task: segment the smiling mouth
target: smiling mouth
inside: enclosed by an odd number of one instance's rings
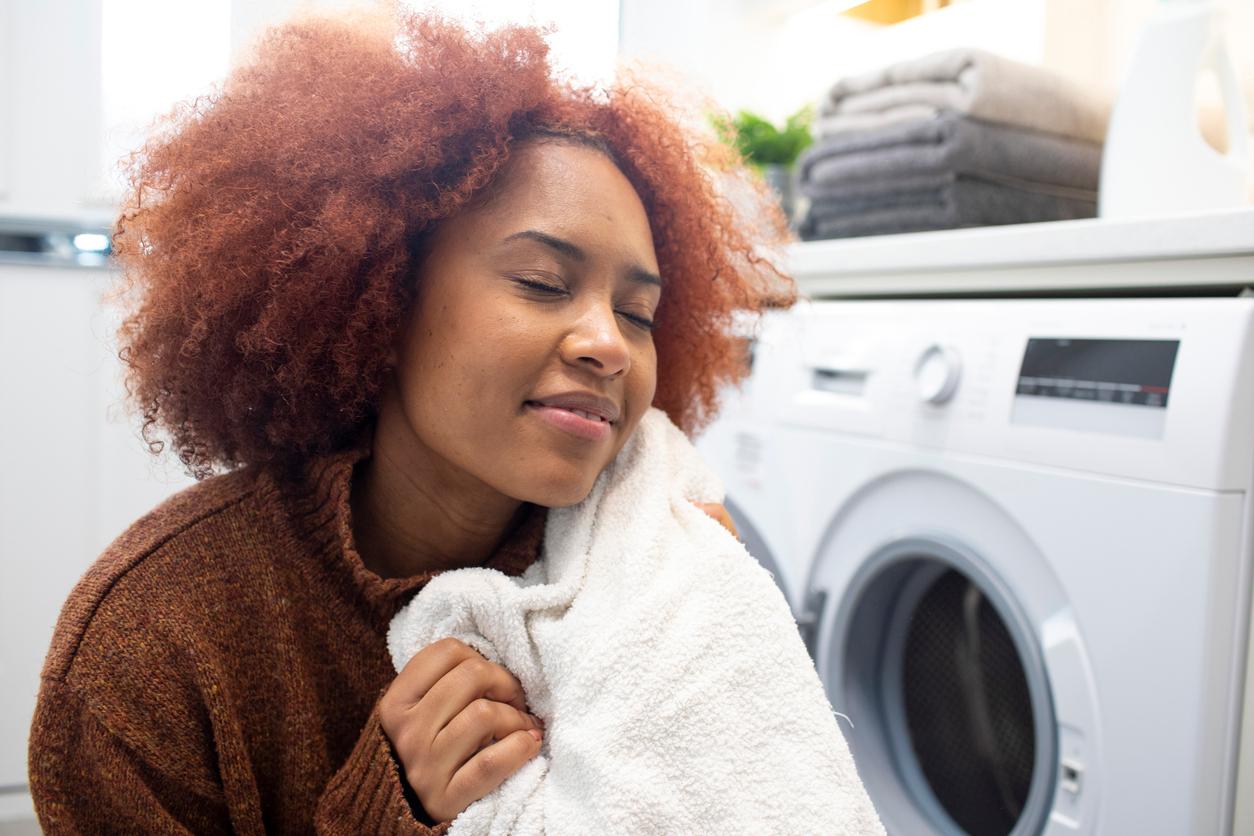
[[[577,409],[548,406],[532,401],[524,402],[524,408],[538,417],[550,426],[576,437],[588,440],[602,440],[609,437],[613,423],[598,415]]]
[[[600,415],[575,408],[565,407],[551,407],[558,409],[563,409],[590,421],[602,422],[607,423],[612,423]],[[537,406],[548,406],[535,402],[528,402],[532,405]]]

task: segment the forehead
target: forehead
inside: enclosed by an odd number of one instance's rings
[[[608,155],[599,149],[571,140],[546,138],[522,142],[514,148],[510,158],[493,187],[488,200],[489,204],[551,194],[570,197],[611,186],[613,190],[626,189],[639,201],[631,184]]]
[[[453,219],[463,232],[491,235],[498,239],[531,227],[557,236],[591,238],[585,243],[596,244],[599,239],[618,241],[635,259],[653,262],[652,238],[646,210],[633,186],[610,158],[600,150],[571,142],[545,139],[526,143],[515,149],[507,165],[482,201]]]

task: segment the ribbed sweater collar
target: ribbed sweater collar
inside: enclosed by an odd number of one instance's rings
[[[371,454],[367,440],[347,450],[309,459],[296,482],[281,482],[269,474],[262,474],[262,492],[277,501],[279,513],[289,521],[297,538],[320,558],[349,573],[355,587],[368,604],[389,618],[438,572],[429,572],[402,578],[382,578],[365,566],[357,550],[352,532],[351,481],[355,466]],[[528,503],[524,518],[483,565],[510,575],[519,575],[540,556],[548,508]]]

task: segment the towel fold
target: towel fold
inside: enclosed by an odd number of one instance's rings
[[[884,116],[905,108],[909,118],[930,117],[948,109],[986,120],[1097,142],[1103,141],[1109,116],[1109,105],[1057,74],[981,50],[956,48],[837,81],[821,104],[815,132],[820,137],[885,125]]]
[[[517,578],[479,567],[446,572],[433,579],[392,621],[387,642],[398,671],[418,650],[442,636],[454,636],[514,673],[522,683],[531,710],[547,723],[543,751],[486,797],[472,804],[452,822],[451,834],[521,834],[771,832],[880,835],[883,830],[855,771],[853,761],[781,591],[738,541],[692,503],[723,500],[721,486],[683,433],[659,410],[652,407],[583,503],[549,511],[542,559]]]
[[[934,118],[948,111],[944,108],[928,105],[920,105],[910,104],[873,112],[842,114],[816,117],[812,130],[812,135],[819,140],[865,131],[873,131],[909,122],[914,122]]]
[[[799,226],[799,234],[805,240],[853,237],[981,226],[1088,218],[1096,216],[1096,193],[1025,182],[1002,182],[951,173],[931,176],[889,180],[849,187],[838,187],[813,198]]]
[[[945,173],[1032,182],[1094,192],[1098,188],[1102,150],[1100,144],[975,119],[956,112],[944,112],[936,116],[877,129],[825,138],[808,147],[798,162],[802,192],[814,198],[830,186]]]

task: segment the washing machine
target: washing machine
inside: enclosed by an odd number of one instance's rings
[[[751,373],[740,385],[727,388],[721,395],[718,418],[693,440],[696,448],[721,477],[726,493],[724,503],[748,552],[770,573],[785,595],[796,619],[804,620],[804,591],[809,564],[795,558],[801,553],[795,543],[790,495],[780,488],[789,478],[775,423],[776,380],[773,376],[754,373],[754,369],[771,368],[778,363],[775,334],[762,334],[757,318],[736,317],[732,327],[741,341],[744,361]],[[786,324],[778,336],[788,333]]]
[[[1251,517],[1254,471],[1254,299],[1238,298],[817,301],[767,316],[753,344],[753,373],[702,447],[726,479],[729,503],[760,554],[769,559],[795,611],[833,707],[839,712],[861,776],[891,834],[1138,834],[1254,833],[1249,811],[1254,765],[1247,666],[1250,645]]]

